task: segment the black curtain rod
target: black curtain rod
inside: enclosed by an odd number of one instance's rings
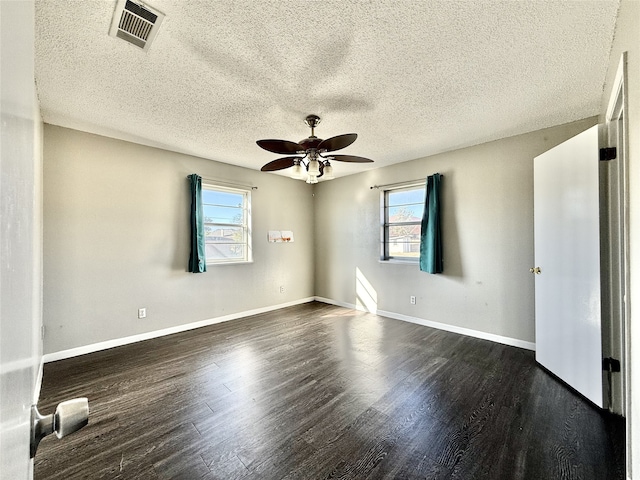
[[[379,185],[374,185],[369,188],[371,189],[377,189],[398,186],[409,186],[421,183],[425,183],[426,182],[426,178],[424,179],[420,179],[408,181]],[[444,178],[444,174],[440,174],[441,177]]]
[[[245,184],[237,183],[221,180],[211,178],[201,177],[203,182],[218,184],[222,186],[241,188],[249,188],[252,190],[256,190],[259,188],[256,186]],[[190,179],[190,174],[184,178]]]

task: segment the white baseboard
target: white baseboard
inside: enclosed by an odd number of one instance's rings
[[[92,344],[43,355],[43,363],[47,363],[74,357],[116,347],[198,328],[267,312],[287,307],[310,302],[315,300],[320,302],[357,310],[363,310],[357,305],[317,296],[304,298],[286,303],[240,312],[182,325]],[[386,317],[460,334],[535,351],[535,343],[489,333],[427,320],[387,311],[377,310],[376,314]],[[42,366],[37,376],[42,379]]]
[[[314,297],[308,297],[297,300],[280,304],[231,314],[191,323],[154,331],[92,344],[56,352],[45,354],[42,362],[47,363],[70,358],[116,347],[138,342],[163,336],[186,331],[207,326],[253,315],[264,313],[283,308],[310,302],[314,301]]]
[[[316,301],[324,303],[343,307],[355,310],[363,310],[358,308],[355,304],[352,304],[335,300],[323,297],[316,296],[314,297],[315,301]]]
[[[332,298],[318,297],[313,297],[316,302],[328,303],[330,305],[335,305],[339,307],[349,308],[352,310],[360,310],[362,311],[363,309],[352,303],[340,302],[337,300],[333,300]]]
[[[475,330],[423,319],[402,314],[380,310],[376,310],[375,314],[385,317],[404,321],[454,333],[491,341],[502,344],[535,351],[535,343],[518,339]],[[316,296],[315,300],[321,302],[357,310],[364,310],[356,305]]]

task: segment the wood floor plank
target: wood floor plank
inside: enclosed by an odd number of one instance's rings
[[[624,480],[624,420],[602,412],[537,366],[532,352],[326,304],[313,302],[45,365],[39,410],[50,413],[61,400],[86,395],[90,402],[90,424],[81,431],[60,441],[51,436],[42,441],[35,463],[35,480],[114,479],[362,479],[452,479],[529,480],[549,479]]]

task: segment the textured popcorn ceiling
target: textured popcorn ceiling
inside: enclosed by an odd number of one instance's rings
[[[298,141],[311,133],[302,120],[310,112],[323,117],[315,135],[324,138],[355,131],[359,140],[339,153],[373,158],[373,165],[334,163],[336,177],[585,118],[598,114],[619,1],[434,1],[430,0],[314,1],[259,0],[239,1],[154,0],[147,3],[167,15],[148,53],[108,34],[116,1],[74,0],[36,0],[36,83],[45,122],[256,169],[279,156],[262,150],[255,144],[256,139],[275,138]]]

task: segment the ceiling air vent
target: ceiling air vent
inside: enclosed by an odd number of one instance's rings
[[[118,0],[109,34],[114,37],[120,38],[146,51],[150,48],[151,43],[155,37],[161,23],[165,16],[164,14],[145,5],[129,0]]]

